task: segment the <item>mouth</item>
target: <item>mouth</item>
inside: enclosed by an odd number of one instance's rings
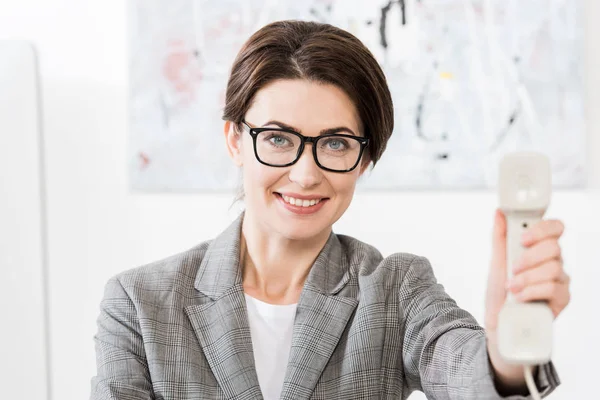
[[[292,206],[304,208],[309,208],[314,207],[319,204],[329,199],[328,197],[324,197],[320,198],[316,197],[308,199],[301,199],[286,195],[276,192],[273,193],[277,196],[287,204]]]

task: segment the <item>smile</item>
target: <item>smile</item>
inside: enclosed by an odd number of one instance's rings
[[[285,202],[292,205],[304,207],[308,207],[313,206],[319,203],[322,199],[314,199],[308,200],[296,199],[296,198],[283,195],[281,195]]]
[[[319,198],[321,197],[316,197],[300,199],[300,198],[290,196],[275,192],[274,193],[284,207],[286,209],[294,214],[303,215],[313,214],[320,210],[329,198],[327,197]]]

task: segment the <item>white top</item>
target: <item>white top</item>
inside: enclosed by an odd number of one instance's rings
[[[280,398],[281,393],[291,347],[293,327],[297,304],[285,305],[273,305],[258,300],[246,294],[246,301],[257,375],[260,387],[265,400],[274,400]]]

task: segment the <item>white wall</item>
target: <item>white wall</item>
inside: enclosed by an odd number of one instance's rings
[[[2,288],[0,295],[1,314],[0,331],[0,377],[15,386],[28,387],[27,394],[30,398],[40,399],[47,394],[47,328],[45,298],[46,251],[44,236],[44,210],[41,160],[38,77],[34,50],[28,43],[16,41],[0,41],[0,172],[0,283]],[[35,380],[35,387],[29,384]]]
[[[42,67],[49,239],[49,300],[51,331],[52,398],[66,400],[88,398],[90,377],[95,373],[93,338],[103,284],[115,273],[186,249],[217,234],[235,216],[227,211],[233,195],[179,195],[130,193],[127,180],[127,109],[126,2],[119,0],[96,1],[84,0],[4,0],[0,5],[0,37],[18,37],[32,40],[39,48]],[[376,245],[385,255],[399,250],[429,256],[440,280],[461,306],[469,310],[481,321],[489,252],[489,239],[496,194],[486,192],[430,193],[380,193],[358,194],[349,210],[336,227],[337,232],[349,234]],[[588,190],[555,193],[549,216],[562,218],[568,227],[563,242],[567,270],[572,276],[573,302],[555,324],[555,362],[563,383],[552,399],[590,398],[600,355],[596,328],[599,303],[595,289],[600,279],[600,198]],[[600,105],[600,54],[591,52],[598,47],[591,38],[600,36],[600,3],[588,0],[588,32],[587,55],[590,152],[593,185],[600,188],[600,165],[592,156],[600,158],[598,135],[600,116],[594,114],[594,108]],[[30,399],[18,389],[8,386],[7,399]]]

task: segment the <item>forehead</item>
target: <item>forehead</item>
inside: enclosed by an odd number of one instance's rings
[[[356,132],[362,132],[362,128],[356,107],[343,90],[334,85],[314,82],[298,79],[296,80],[277,80],[270,83],[257,92],[251,106],[246,115],[247,121],[260,126],[270,120],[278,120],[296,128],[306,135],[316,135],[321,130],[334,127],[345,126]]]

